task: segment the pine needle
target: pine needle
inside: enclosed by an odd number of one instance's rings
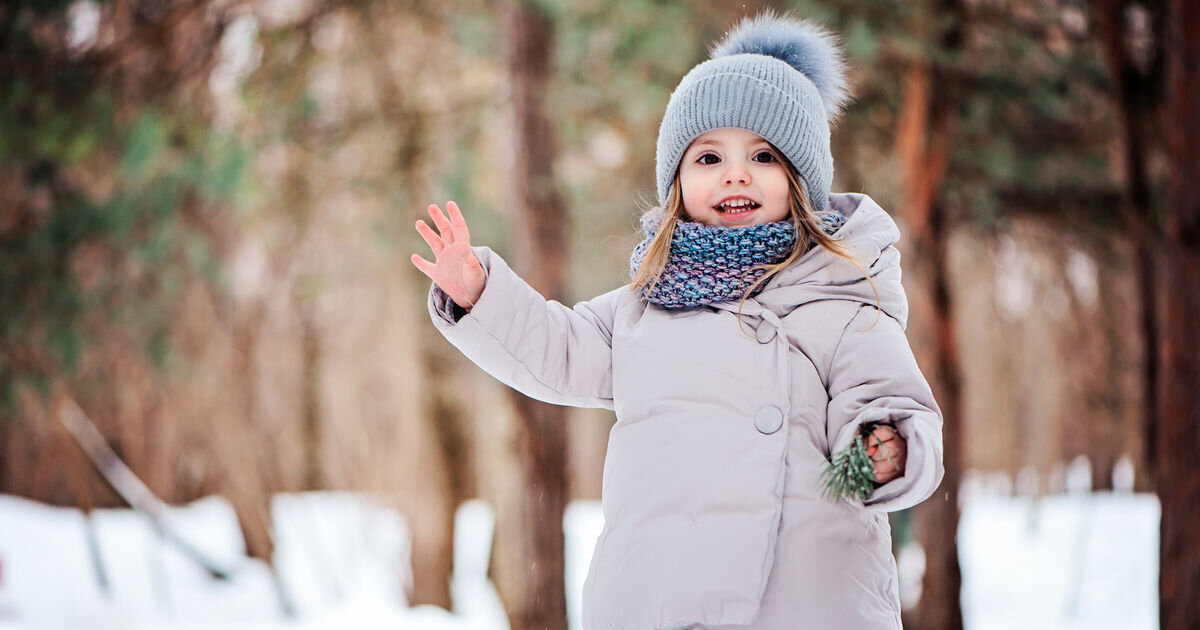
[[[873,462],[867,454],[862,437],[859,433],[852,443],[834,455],[821,476],[821,480],[824,486],[824,495],[828,500],[836,502],[853,497],[864,501],[876,487]]]

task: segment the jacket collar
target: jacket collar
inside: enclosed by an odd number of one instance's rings
[[[761,292],[741,305],[741,313],[750,316],[759,316],[762,309],[768,309],[779,317],[784,317],[797,307],[810,302],[829,299],[850,300],[877,307],[905,327],[908,311],[907,301],[901,281],[900,254],[894,245],[900,240],[900,231],[891,217],[876,203],[866,195],[854,193],[830,195],[830,208],[846,216],[846,223],[834,234],[834,238],[847,249],[858,265],[844,259],[820,247],[815,247],[786,269],[775,275]],[[738,313],[739,303],[735,302],[713,306]],[[863,277],[864,270],[869,274],[870,281]]]

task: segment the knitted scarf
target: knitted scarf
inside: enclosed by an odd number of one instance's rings
[[[740,300],[754,283],[766,273],[766,267],[784,261],[795,247],[796,233],[790,220],[735,228],[709,226],[698,222],[681,220],[676,223],[667,262],[657,283],[642,289],[643,298],[664,308],[677,309]],[[630,260],[631,277],[635,276],[655,235],[662,225],[664,212],[658,209],[644,214],[642,218],[643,241],[635,247]],[[846,221],[841,214],[834,212],[817,213],[826,234],[833,234]]]

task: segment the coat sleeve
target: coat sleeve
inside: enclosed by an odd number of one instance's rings
[[[928,384],[919,369],[900,324],[871,306],[862,306],[846,327],[830,362],[828,387],[830,398],[827,417],[827,436],[832,452],[838,452],[852,442],[861,424],[882,422],[894,424],[907,443],[907,457],[904,475],[876,489],[863,503],[869,509],[892,511],[908,508],[926,499],[936,490],[944,474],[942,455],[942,416]]]
[[[617,306],[627,289],[621,288],[569,308],[558,302],[546,300],[512,271],[501,257],[485,247],[475,247],[475,252],[487,274],[487,281],[482,295],[469,313],[460,308],[434,283],[429,294],[428,307],[434,324],[447,340],[480,367],[502,382],[533,398],[554,404],[612,409],[612,328]]]

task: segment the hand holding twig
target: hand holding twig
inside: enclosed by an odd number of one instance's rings
[[[876,487],[899,478],[904,474],[907,452],[906,441],[893,426],[884,424],[867,424],[862,426],[852,443],[833,454],[821,477],[825,496],[834,502],[853,497],[865,502]]]
[[[880,424],[873,427],[866,438],[866,453],[873,463],[875,480],[880,483],[887,483],[903,475],[905,466],[907,453],[906,442],[893,426]]]
[[[456,203],[450,200],[446,205],[447,214],[443,214],[438,205],[432,203],[427,209],[437,229],[437,233],[422,220],[418,220],[415,225],[417,231],[431,248],[436,261],[431,262],[414,253],[411,258],[412,263],[436,284],[458,305],[469,312],[482,294],[486,281],[486,274],[470,246],[468,227]]]

